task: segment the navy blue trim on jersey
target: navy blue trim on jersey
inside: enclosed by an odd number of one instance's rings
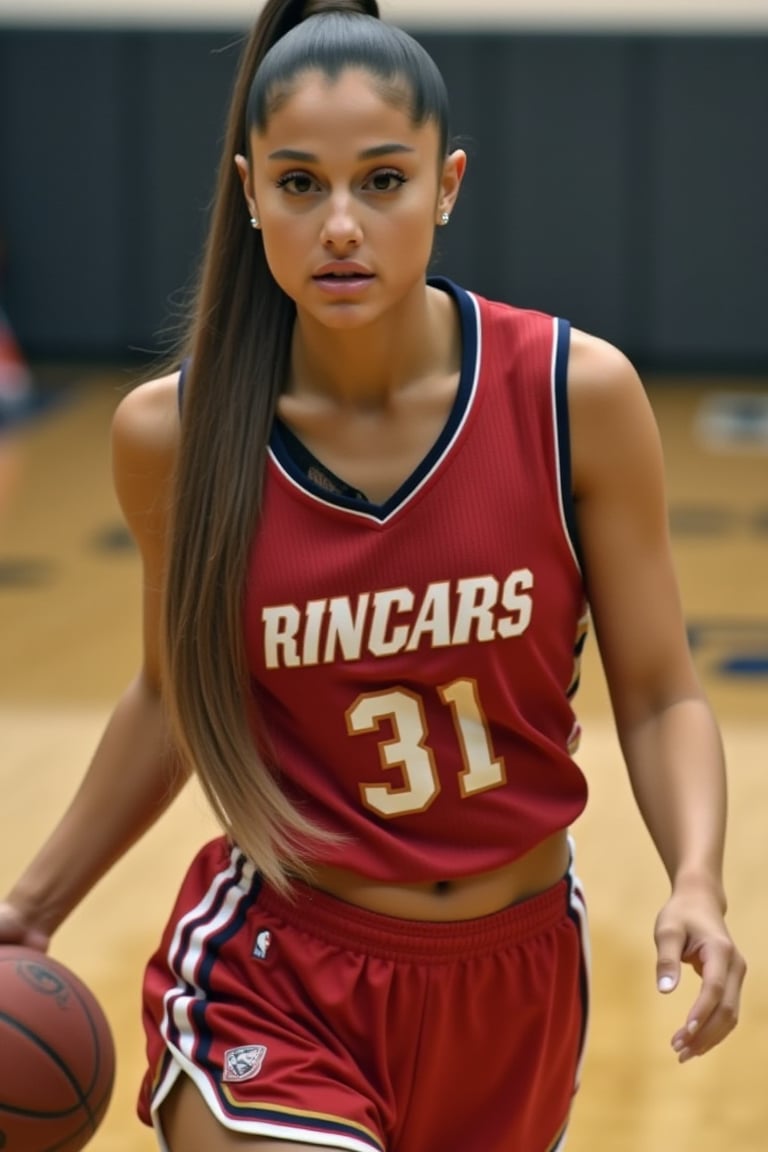
[[[285,423],[281,422],[280,427],[280,433],[286,449],[302,472],[310,480],[314,480],[313,473],[322,478],[316,482],[329,491],[339,495],[345,496],[356,501],[368,502],[367,498],[364,493],[351,487],[338,477],[311,453],[302,442]]]
[[[578,638],[574,646],[574,656],[576,667],[580,668],[584,649],[589,635],[588,629],[585,629],[583,633]],[[575,676],[567,690],[566,695],[569,700],[572,700],[576,695],[580,686],[580,674]]]
[[[428,284],[451,295],[459,311],[462,353],[458,389],[450,414],[439,436],[418,467],[392,496],[381,504],[334,492],[312,481],[299,466],[291,452],[284,433],[285,426],[279,419],[275,420],[270,441],[270,448],[281,467],[299,486],[328,503],[358,512],[363,511],[376,519],[385,520],[423,481],[446,450],[461,423],[469,403],[475,378],[479,342],[477,328],[479,321],[469,294],[453,282],[443,277],[429,278]]]
[[[560,494],[565,524],[579,564],[583,568],[582,557],[573,494],[571,457],[570,425],[568,405],[568,363],[570,347],[570,325],[568,321],[557,317],[556,324],[556,343],[554,367],[554,391],[556,415],[558,453],[559,458]]]

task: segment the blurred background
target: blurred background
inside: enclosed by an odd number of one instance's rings
[[[454,136],[470,155],[468,178],[451,230],[441,234],[438,264],[482,293],[556,312],[618,344],[646,369],[760,371],[768,360],[768,326],[765,322],[768,182],[768,4],[751,0],[755,28],[721,24],[739,4],[539,2],[525,22],[511,0],[477,0],[471,5],[383,1],[383,11],[418,33],[441,67],[452,95]],[[0,224],[5,246],[5,300],[20,340],[33,358],[143,359],[165,349],[197,261],[218,159],[223,120],[242,34],[255,6],[240,0],[207,5],[206,23],[189,26],[189,5],[166,0],[150,5],[120,0],[97,4],[91,23],[81,2],[64,21],[69,4],[20,0],[15,12],[0,0]],[[715,25],[705,19],[707,8],[722,11]],[[579,23],[580,10],[597,14]]]
[[[768,1054],[768,953],[762,880],[768,861],[768,5],[765,0],[435,0],[382,0],[382,13],[415,33],[438,61],[452,94],[454,140],[470,154],[468,177],[451,227],[440,232],[434,268],[482,294],[553,312],[619,345],[641,370],[659,423],[667,462],[671,528],[694,656],[722,725],[731,771],[731,834],[727,870],[733,930],[751,963],[741,1027],[728,1043],[702,1061],[678,1070],[667,1044],[693,993],[692,981],[669,1001],[654,993],[652,926],[666,883],[628,792],[595,646],[588,646],[580,703],[586,738],[579,756],[591,783],[591,806],[575,831],[591,908],[594,980],[592,1036],[569,1146],[572,1152],[640,1152],[670,1146],[681,1152],[765,1152],[768,1115],[763,1075]],[[139,563],[111,492],[108,425],[119,397],[166,362],[178,336],[204,236],[228,97],[244,33],[260,5],[234,0],[0,0],[0,852],[0,892],[7,888],[76,786],[110,709],[139,659]],[[53,953],[72,965],[99,993],[115,1030],[120,1059],[114,1103],[93,1145],[102,1152],[126,1152],[155,1146],[132,1115],[143,1064],[139,1001],[140,976],[192,850],[214,829],[193,787],[173,810],[90,896],[55,938]]]

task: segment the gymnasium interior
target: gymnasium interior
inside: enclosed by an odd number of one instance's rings
[[[588,778],[591,802],[573,831],[590,913],[592,978],[589,1042],[567,1142],[568,1152],[765,1152],[768,1127],[768,934],[762,883],[768,869],[768,7],[764,0],[472,0],[382,0],[382,14],[417,34],[442,68],[452,99],[454,140],[469,153],[468,173],[458,210],[435,244],[434,271],[492,298],[553,313],[620,346],[640,370],[659,425],[666,463],[670,527],[694,660],[722,728],[729,769],[729,833],[726,867],[730,927],[749,964],[740,1023],[732,1037],[704,1058],[679,1067],[668,1043],[695,992],[691,973],[667,999],[655,991],[653,920],[666,895],[666,880],[631,797],[594,639],[588,641],[577,707],[585,733],[577,757]],[[5,892],[74,792],[109,713],[140,660],[140,567],[111,488],[110,421],[117,403],[135,385],[166,369],[181,331],[205,231],[229,89],[245,32],[259,5],[241,0],[1,0],[0,16],[0,892]],[[110,1019],[118,1050],[117,1080],[109,1113],[89,1146],[97,1152],[150,1152],[156,1141],[134,1116],[143,1067],[140,980],[191,854],[217,830],[193,784],[160,822],[94,890],[55,936],[51,951],[95,989]]]

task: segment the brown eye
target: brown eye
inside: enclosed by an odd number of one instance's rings
[[[371,187],[373,191],[383,193],[392,191],[406,182],[406,177],[400,172],[396,170],[378,170],[368,179],[367,184]]]
[[[277,182],[277,188],[284,189],[292,195],[300,195],[305,194],[313,190],[316,185],[314,180],[308,173],[302,172],[293,172],[282,176]]]

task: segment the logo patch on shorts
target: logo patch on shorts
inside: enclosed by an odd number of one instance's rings
[[[247,1045],[224,1051],[224,1068],[222,1078],[224,1082],[234,1083],[246,1081],[256,1077],[260,1071],[267,1052],[267,1047],[262,1045]]]

